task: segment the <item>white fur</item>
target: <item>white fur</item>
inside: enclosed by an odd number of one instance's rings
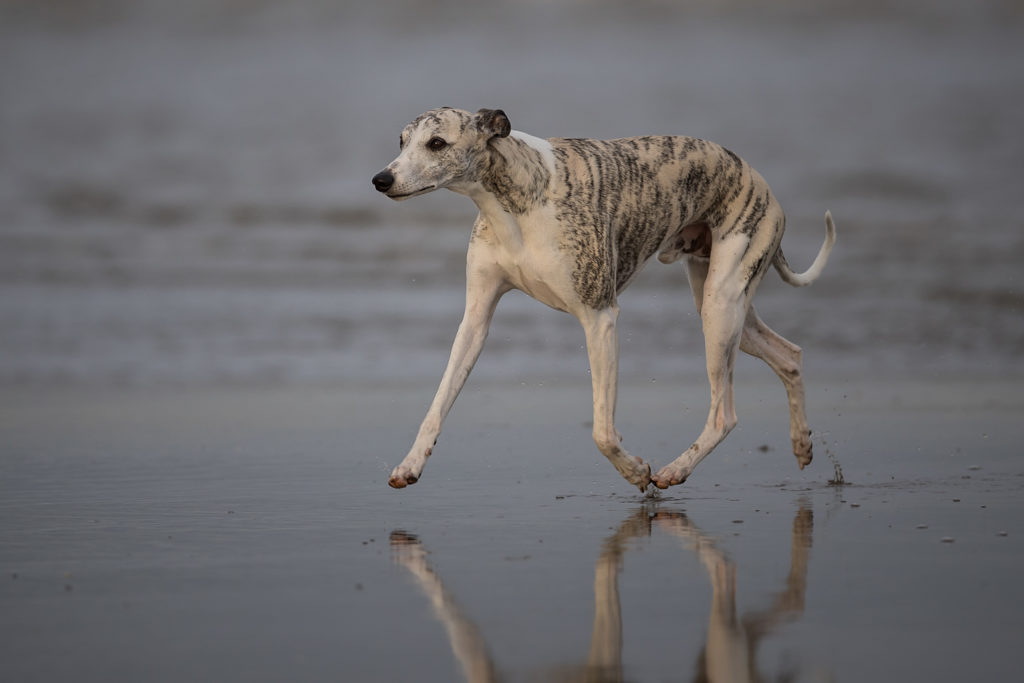
[[[513,129],[510,136],[522,141],[540,153],[550,173],[555,173],[555,159],[552,145],[548,140],[536,137]]]

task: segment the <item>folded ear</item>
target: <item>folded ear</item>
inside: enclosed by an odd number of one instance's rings
[[[480,109],[475,116],[476,127],[482,132],[489,135],[489,137],[507,137],[511,131],[511,124],[506,114],[502,110]]]

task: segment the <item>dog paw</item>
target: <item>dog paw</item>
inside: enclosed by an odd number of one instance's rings
[[[630,482],[637,486],[641,492],[645,492],[650,484],[652,483],[652,478],[650,465],[638,459],[639,462],[638,475],[631,479]]]
[[[660,489],[666,489],[672,486],[684,483],[688,477],[689,472],[682,468],[669,465],[663,468],[656,474],[651,477],[651,482]]]
[[[398,467],[391,473],[388,483],[390,487],[397,489],[401,489],[416,483],[419,478],[416,474],[402,467]]]
[[[803,470],[813,460],[813,445],[810,439],[810,434],[793,440],[793,451],[797,461],[799,469]]]
[[[651,470],[650,465],[646,463],[640,458],[623,453],[624,457],[619,461],[615,463],[616,468],[623,477],[630,483],[638,487],[643,493],[651,482]]]

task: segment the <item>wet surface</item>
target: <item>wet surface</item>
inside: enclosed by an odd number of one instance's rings
[[[478,681],[497,671],[507,680],[575,680],[594,667],[633,680],[692,680],[700,669],[759,673],[803,681],[1012,679],[1022,662],[1019,651],[1024,473],[1019,456],[1021,400],[1012,384],[875,384],[837,379],[809,389],[818,458],[802,472],[787,451],[785,401],[782,387],[769,377],[739,386],[740,425],[685,485],[652,497],[642,497],[616,475],[590,444],[585,384],[510,386],[482,382],[466,390],[420,483],[402,492],[387,488],[387,473],[413,436],[418,410],[432,389],[425,383],[347,393],[319,390],[115,392],[31,392],[3,397],[5,452],[0,469],[0,637],[5,680],[245,680]],[[699,427],[703,386],[625,385],[619,425],[631,450],[656,463],[668,460]],[[834,473],[826,448],[842,463],[847,486],[829,486]]]

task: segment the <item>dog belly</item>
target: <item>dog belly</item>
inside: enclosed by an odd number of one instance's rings
[[[677,261],[685,256],[690,256],[704,258],[710,257],[712,241],[711,231],[707,223],[701,222],[685,226],[669,239],[660,252],[658,258],[661,263],[669,264]]]

